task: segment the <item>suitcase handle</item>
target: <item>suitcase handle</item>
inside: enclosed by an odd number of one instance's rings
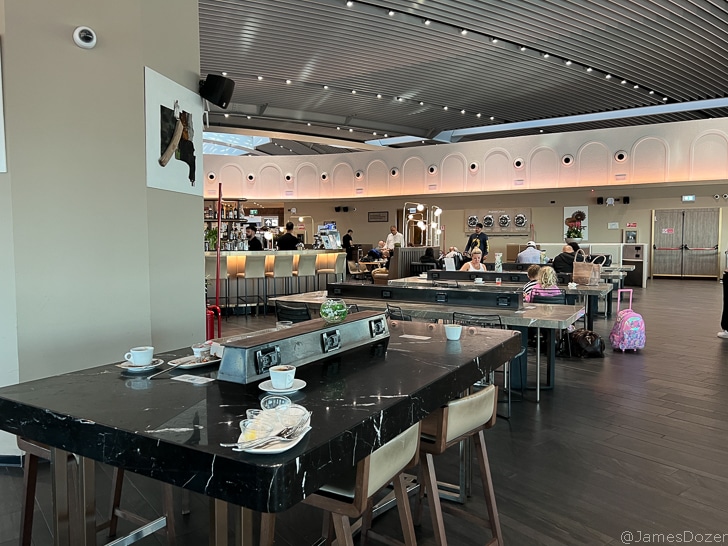
[[[618,289],[617,292],[617,311],[618,313],[620,309],[621,297],[623,292],[625,292],[629,293],[629,307],[625,307],[625,309],[632,309],[632,303],[633,289]]]

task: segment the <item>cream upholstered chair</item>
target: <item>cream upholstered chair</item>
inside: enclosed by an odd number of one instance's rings
[[[306,498],[303,502],[320,508],[331,515],[338,546],[353,546],[353,538],[349,518],[358,518],[367,512],[371,507],[371,497],[393,481],[405,546],[415,546],[416,542],[410,505],[403,477],[404,470],[417,464],[420,427],[419,423],[409,428],[376,450],[345,473]],[[273,545],[275,520],[275,515],[264,513],[261,519],[261,546]],[[361,528],[362,538],[368,535],[377,536],[370,528],[371,517],[365,517]],[[389,538],[389,543],[399,543]]]
[[[293,276],[297,278],[297,290],[300,294],[300,281],[301,277],[306,277],[306,292],[308,292],[308,277],[314,277],[314,287],[315,289],[316,266],[317,254],[302,254],[298,256],[298,262],[293,271]]]
[[[242,266],[238,266],[236,274],[236,294],[238,301],[240,301],[239,288],[239,282],[243,278],[244,290],[243,303],[245,307],[245,314],[247,320],[248,292],[248,280],[256,280],[256,291],[255,295],[256,303],[256,313],[258,305],[261,301],[265,304],[267,297],[267,289],[265,277],[266,269],[265,271],[266,256],[263,254],[250,254],[246,256]],[[260,280],[264,279],[264,288],[266,291],[262,297],[260,294]],[[268,313],[264,304],[264,316]]]
[[[265,303],[266,309],[268,304],[268,281],[273,278],[273,292],[274,298],[277,294],[276,280],[283,279],[284,287],[284,295],[288,293],[286,287],[289,283],[289,280],[292,284],[293,272],[293,255],[275,255],[272,267],[272,271],[266,271],[265,275],[266,277],[266,294]]]
[[[425,491],[420,491],[419,497],[420,505],[426,491],[437,544],[441,546],[447,544],[442,513],[443,506],[447,506],[449,511],[464,513],[463,511],[449,505],[441,505],[434,465],[433,456],[443,453],[450,447],[470,438],[474,439],[488,515],[487,524],[493,537],[483,544],[490,545],[502,545],[503,541],[483,431],[494,426],[496,419],[497,388],[494,384],[489,386],[471,395],[450,401],[447,405],[427,416],[422,422],[422,434],[420,442],[421,468]],[[421,512],[418,504],[418,519]],[[474,519],[471,513],[467,519]]]
[[[316,273],[318,278],[319,275],[326,274],[327,284],[329,275],[335,275],[335,280],[338,281],[340,275],[343,282],[345,276],[346,270],[346,252],[341,252],[336,254],[335,263],[334,261],[333,267],[326,267],[317,269]]]

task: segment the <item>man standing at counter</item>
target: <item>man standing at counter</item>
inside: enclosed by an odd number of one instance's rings
[[[467,242],[464,252],[466,254],[478,247],[483,252],[483,259],[487,256],[489,251],[488,244],[488,238],[486,234],[482,233],[483,225],[482,223],[477,223],[475,229],[475,233],[471,234]]]
[[[354,254],[353,238],[352,233],[353,235],[353,230],[349,229],[342,239],[342,247],[346,252],[348,261],[356,261]]]
[[[263,246],[260,240],[256,236],[257,226],[250,224],[246,227],[246,236],[248,243],[248,251],[263,251]]]
[[[293,235],[294,224],[290,221],[285,224],[286,233],[278,238],[277,243],[278,250],[297,250],[297,246],[300,241],[295,235]]]
[[[387,249],[392,250],[397,246],[404,247],[405,245],[404,240],[404,236],[400,233],[398,231],[396,226],[392,225],[390,228],[390,234],[387,236],[385,246]]]

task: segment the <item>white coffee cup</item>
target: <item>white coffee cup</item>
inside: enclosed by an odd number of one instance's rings
[[[484,279],[480,277],[478,277],[474,279],[474,283],[477,284],[482,284],[484,283]]]
[[[154,348],[146,346],[148,347],[139,347],[131,348],[129,352],[126,353],[124,358],[129,362],[137,366],[145,366],[151,364],[153,358]]]
[[[447,340],[459,340],[461,336],[462,330],[462,325],[449,324],[445,326],[445,332]]]
[[[272,385],[274,389],[290,389],[293,384],[295,376],[295,367],[291,365],[278,365],[270,368],[269,371]]]
[[[196,362],[202,362],[210,358],[210,346],[204,343],[199,343],[191,346]]]

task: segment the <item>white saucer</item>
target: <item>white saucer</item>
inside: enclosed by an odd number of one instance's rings
[[[150,371],[155,369],[162,365],[165,362],[161,359],[156,358],[148,365],[141,366],[135,365],[129,361],[116,365],[120,368],[129,373],[141,373]]]
[[[211,356],[209,359],[202,362],[197,362],[195,356],[188,356],[169,361],[169,364],[179,369],[184,369],[184,370],[207,366],[220,363],[221,359],[215,356]]]
[[[306,382],[300,379],[294,379],[293,384],[290,388],[284,389],[279,389],[273,388],[271,380],[267,380],[262,382],[258,385],[260,389],[266,392],[278,394],[287,394],[296,392],[302,389],[306,386]]]

